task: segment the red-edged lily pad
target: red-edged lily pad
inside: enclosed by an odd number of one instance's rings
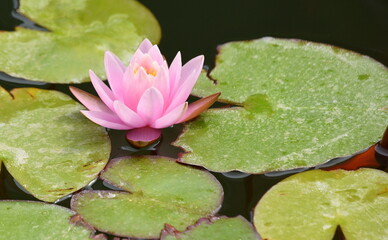
[[[258,240],[260,239],[257,233],[249,222],[244,218],[239,216],[234,218],[220,217],[211,217],[200,219],[195,225],[188,227],[186,231],[180,232],[170,225],[166,225],[164,229],[161,234],[161,240],[205,240],[203,239],[222,240],[240,239],[249,240]]]
[[[220,207],[223,195],[222,187],[216,179],[208,172],[181,165],[171,159],[163,157],[142,156],[138,157],[126,157],[112,160],[101,175],[102,179],[124,191],[84,191],[74,196],[72,200],[72,208],[81,215],[84,220],[99,230],[121,236],[141,238],[157,238],[166,223],[173,225],[180,230],[184,230],[186,226],[194,224],[197,219],[214,214]]]
[[[105,78],[104,73],[103,61],[104,52],[109,50],[117,54],[124,62],[128,61],[140,42],[145,38],[149,38],[152,42],[157,43],[161,36],[159,24],[149,10],[135,0],[117,0],[113,3],[109,0],[77,0],[70,3],[66,0],[20,0],[19,12],[38,24],[48,29],[48,31],[41,31],[19,27],[15,31],[7,32],[0,32],[0,70],[10,75],[36,81],[55,83],[77,83],[89,81],[87,69],[93,69],[98,76]]]
[[[186,125],[183,133],[174,144],[186,150],[180,160],[184,163],[202,166],[213,171],[223,172],[235,170],[252,173],[259,173],[315,166],[333,158],[350,155],[368,147],[380,140],[388,122],[387,100],[388,84],[388,71],[383,65],[365,56],[331,46],[303,41],[267,38],[246,42],[234,42],[223,45],[217,58],[215,69],[210,72],[211,81],[203,74],[195,86],[194,95],[205,96],[212,92],[221,92],[220,101],[234,104],[241,107],[211,109],[192,122]]]
[[[254,223],[262,239],[291,240],[309,239],[320,240],[331,240],[338,226],[340,227],[347,240],[357,240],[362,239],[366,240],[387,239],[388,235],[388,174],[382,171],[373,169],[361,169],[354,171],[347,171],[343,170],[327,171],[317,170],[296,174],[282,181],[273,187],[265,194],[256,207],[254,215]]]
[[[37,198],[44,201],[51,202],[80,189],[96,178],[98,174],[104,167],[108,161],[110,150],[110,142],[105,129],[89,121],[79,111],[83,107],[68,96],[60,92],[30,88],[13,89],[10,93],[0,87],[0,159],[13,177],[28,191]]]
[[[81,224],[72,223],[71,218],[76,213],[69,209],[55,205],[38,202],[18,201],[0,201],[0,238],[9,240],[14,239],[20,240],[25,239],[38,240],[83,240],[98,239],[102,240],[106,239],[103,235],[94,236],[94,230],[84,226]]]

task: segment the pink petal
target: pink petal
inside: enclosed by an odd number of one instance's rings
[[[135,74],[131,71],[126,71],[124,77],[124,92],[128,93],[124,96],[124,101],[125,105],[132,109],[132,110],[137,111],[137,108],[139,100],[146,90],[151,87],[151,83],[148,78],[147,74],[143,68],[140,68],[136,74]]]
[[[84,91],[80,89],[70,86],[70,90],[75,97],[87,108],[92,111],[95,111],[112,113],[112,112],[99,98]]]
[[[142,56],[141,57],[136,63],[139,64],[139,67],[145,67],[143,68],[148,69],[152,67],[154,60],[148,53],[147,53]]]
[[[202,55],[191,60],[182,67],[181,78],[178,84],[177,89],[174,94],[170,96],[171,100],[171,101],[167,109],[167,111],[169,111],[177,106],[186,100],[190,94],[201,72],[203,64],[204,58]]]
[[[108,113],[91,111],[81,110],[81,113],[85,115],[88,118],[95,123],[104,127],[113,129],[124,130],[130,129],[130,127],[126,125],[116,116]]]
[[[127,71],[129,67],[130,68],[132,72],[133,71],[133,67],[135,63],[139,61],[139,59],[141,59],[143,57],[144,53],[139,49],[138,48],[132,56],[129,64],[130,65],[126,68],[126,72]]]
[[[112,91],[117,99],[122,100],[123,98],[123,76],[125,68],[121,61],[112,53],[110,52],[106,52],[104,61],[105,65],[105,69],[107,76],[108,81],[112,90]]]
[[[149,145],[155,142],[161,135],[161,130],[147,127],[143,127],[145,128],[138,128],[130,130],[126,133],[126,137],[129,142],[136,147],[144,147]]]
[[[160,117],[163,111],[164,103],[163,97],[159,90],[153,87],[146,90],[140,99],[137,108],[137,113],[145,120],[147,124],[150,124]]]
[[[199,115],[211,106],[217,100],[221,93],[218,93],[214,94],[198,100],[194,102],[189,105],[187,110],[180,120],[178,121],[176,122],[179,123],[187,121],[192,119],[198,116]]]
[[[110,89],[95,75],[93,71],[89,70],[89,74],[91,79],[91,81],[97,93],[106,106],[113,111],[114,111],[113,106],[113,102],[115,99],[114,95]]]
[[[170,95],[174,95],[178,85],[181,75],[182,64],[181,59],[181,54],[182,53],[178,52],[171,64],[169,69],[170,83]]]
[[[109,53],[110,53],[110,54],[114,61],[118,64],[122,71],[123,72],[125,71],[126,67],[122,61],[113,53],[109,51],[108,51],[104,54]]]
[[[177,90],[174,96],[172,96],[171,102],[167,108],[166,112],[168,112],[175,108],[177,106],[181,104],[186,101],[191,92],[193,86],[189,85],[183,85]],[[194,79],[198,75],[196,72],[194,72],[187,78]],[[195,80],[194,83],[195,85]]]
[[[140,45],[139,45],[138,49],[140,49],[143,53],[147,53],[148,52],[150,48],[152,48],[153,45],[152,44],[146,37]]]
[[[154,80],[154,85],[161,93],[164,99],[167,100],[169,97],[170,87],[169,76],[169,72],[167,68],[161,67],[158,72]]]
[[[192,59],[183,66],[181,72],[181,77],[177,87],[179,88],[183,86],[188,84],[189,76],[191,76],[193,72],[197,72],[198,74],[198,76],[195,78],[194,76],[194,81],[192,78],[191,80],[195,82],[190,85],[194,86],[196,79],[198,77],[203,67],[204,59],[204,58],[203,54]]]
[[[183,114],[186,112],[188,104],[185,102],[174,109],[167,114],[156,120],[151,126],[155,128],[163,128],[168,127],[178,122],[179,119],[182,118]]]
[[[163,65],[164,59],[157,45],[155,45],[153,46],[149,49],[147,53],[150,55],[153,60],[158,62],[161,66],[162,63]]]
[[[145,128],[138,128],[128,131],[126,135],[128,139],[135,141],[151,141],[156,139],[160,137],[161,133],[161,130],[159,129],[152,128],[148,127],[143,127]]]
[[[131,127],[132,128],[136,128],[143,127],[146,125],[144,121],[137,113],[133,111],[122,103],[121,101],[114,101],[113,105],[115,110],[115,112],[117,115],[126,125]]]

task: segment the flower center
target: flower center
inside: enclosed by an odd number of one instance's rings
[[[156,76],[159,68],[158,64],[155,62],[150,63],[148,62],[144,62],[141,64],[135,63],[135,65],[133,69],[134,74],[137,74],[138,70],[142,68],[148,76],[149,75],[150,75],[154,77]]]
[[[146,69],[145,69],[147,74],[150,75],[154,76],[155,77],[157,73],[157,70],[151,67],[152,68]]]

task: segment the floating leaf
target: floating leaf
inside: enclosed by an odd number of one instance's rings
[[[383,65],[367,57],[326,45],[300,41],[266,38],[248,42],[233,42],[223,46],[217,58],[217,65],[210,75],[214,82],[206,78],[203,74],[197,83],[194,94],[204,96],[212,92],[222,92],[219,100],[242,106],[232,108],[214,109],[204,114],[186,126],[183,133],[174,144],[187,150],[180,160],[185,163],[202,166],[213,171],[224,171],[239,170],[244,172],[257,173],[314,166],[333,158],[352,154],[371,145],[379,140],[388,122],[387,102],[388,82],[388,71]]]
[[[171,224],[180,230],[194,223],[198,219],[215,213],[220,207],[223,195],[222,188],[219,183],[210,173],[181,165],[165,157],[126,157],[112,160],[100,177],[113,185],[129,192],[111,191],[84,191],[74,196],[72,200],[72,208],[80,214],[84,220],[100,231],[112,233],[116,235],[140,238],[157,238],[165,223]]]
[[[1,239],[21,239],[58,240],[85,240],[92,239],[92,231],[81,225],[73,225],[69,220],[75,213],[69,209],[54,205],[37,202],[17,201],[0,201],[0,233]]]
[[[113,3],[108,0],[77,0],[70,3],[66,0],[21,0],[19,12],[48,29],[49,31],[40,31],[18,27],[15,32],[0,32],[0,70],[14,76],[39,81],[54,83],[77,83],[89,81],[88,69],[92,69],[101,77],[105,78],[103,68],[103,55],[105,51],[109,50],[115,53],[124,61],[129,61],[131,54],[145,37],[156,43],[160,38],[160,28],[154,16],[143,6],[135,0],[117,0]]]
[[[83,107],[63,93],[52,91],[29,88],[14,89],[9,93],[0,87],[0,159],[11,174],[21,185],[37,198],[48,202],[52,202],[83,187],[97,177],[98,173],[104,168],[109,157],[110,149],[110,143],[105,129],[87,120],[79,111]]]
[[[161,235],[161,240],[202,240],[204,239],[221,240],[242,239],[247,240],[258,240],[259,236],[253,228],[251,224],[244,218],[240,216],[234,218],[218,217],[213,217],[201,219],[194,226],[190,226],[186,231],[182,232],[176,231],[176,229],[171,226],[166,226]]]
[[[347,240],[364,240],[387,239],[388,235],[388,174],[382,171],[371,169],[360,169],[355,171],[347,171],[343,170],[329,171],[315,170],[294,175],[277,184],[265,194],[256,207],[254,215],[254,224],[263,239],[289,240],[304,239],[327,240],[332,239],[339,224]]]

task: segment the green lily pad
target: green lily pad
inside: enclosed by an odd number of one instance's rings
[[[248,42],[234,42],[223,45],[218,56],[216,68],[210,73],[211,81],[203,74],[197,83],[193,94],[204,97],[210,93],[221,91],[220,101],[235,104],[242,107],[214,109],[203,114],[196,120],[186,125],[183,133],[174,144],[187,150],[180,160],[185,163],[203,166],[208,169],[221,172],[236,170],[253,173],[258,173],[314,166],[336,157],[349,155],[366,148],[380,139],[388,123],[388,71],[383,65],[367,57],[352,52],[326,45],[300,41],[266,38]]]
[[[92,239],[94,231],[91,230],[81,225],[73,225],[69,220],[75,213],[69,209],[54,205],[37,202],[17,201],[0,201],[0,235],[2,239],[24,239],[55,240],[85,240]],[[98,239],[106,239],[101,237]]]
[[[100,77],[105,78],[103,64],[104,52],[109,50],[115,53],[125,62],[129,61],[131,55],[143,39],[147,37],[153,42],[157,43],[161,36],[159,24],[150,11],[135,0],[118,0],[113,3],[108,0],[77,0],[70,3],[66,0],[21,0],[19,12],[49,30],[48,32],[40,31],[18,27],[15,32],[0,32],[0,70],[16,77],[20,77],[32,80],[53,83],[77,83],[89,81],[88,69],[93,69]]]
[[[161,236],[161,240],[201,240],[205,239],[220,240],[241,239],[248,240],[258,240],[259,236],[252,226],[245,218],[239,216],[234,218],[218,217],[212,217],[199,220],[194,226],[190,226],[186,231],[182,232],[176,231],[176,229],[172,227],[167,225],[162,232]]]
[[[117,191],[84,191],[74,196],[72,200],[72,209],[81,215],[84,220],[99,230],[121,236],[141,238],[158,238],[161,231],[166,223],[173,225],[179,230],[183,230],[186,226],[191,225],[198,219],[215,213],[221,205],[223,194],[222,188],[218,181],[208,172],[181,165],[170,159],[163,157],[139,156],[141,157],[126,157],[112,160],[100,177],[111,184],[124,190],[123,192]]]
[[[0,159],[11,174],[24,188],[37,198],[48,202],[52,202],[83,187],[93,180],[104,167],[108,161],[110,150],[110,142],[105,129],[89,121],[78,111],[84,108],[68,96],[60,92],[30,88],[13,89],[10,93],[0,87],[0,137]]]
[[[265,194],[256,207],[254,215],[254,225],[263,239],[289,240],[311,239],[320,240],[332,240],[338,224],[347,240],[363,240],[388,239],[388,174],[382,171],[371,169],[360,169],[355,171],[347,171],[343,170],[329,171],[315,170],[294,175],[278,183]]]

